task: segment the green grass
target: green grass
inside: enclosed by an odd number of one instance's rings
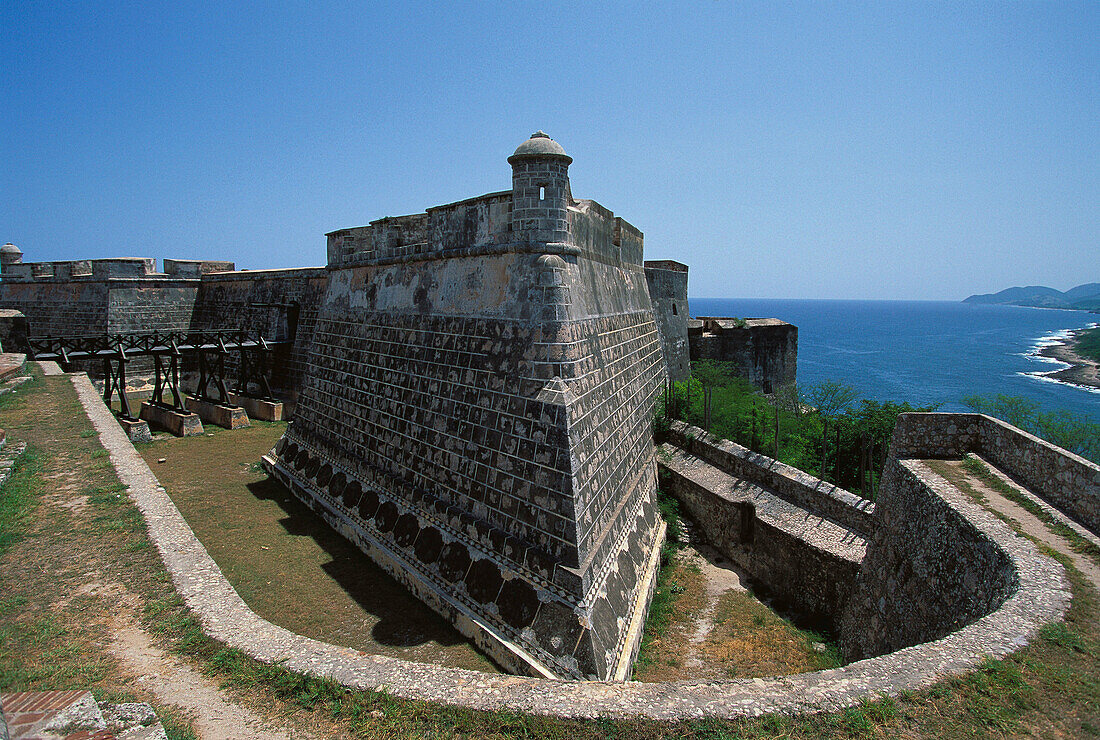
[[[24,526],[36,503],[41,491],[40,476],[43,466],[41,452],[29,446],[25,451],[14,463],[10,477],[0,490],[0,556],[6,553],[14,543],[21,539]]]

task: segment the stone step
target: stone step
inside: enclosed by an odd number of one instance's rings
[[[153,709],[146,703],[128,703],[122,704],[98,703],[90,692],[82,690],[71,691],[15,692],[0,694],[0,709],[9,740],[167,740],[167,736]]]

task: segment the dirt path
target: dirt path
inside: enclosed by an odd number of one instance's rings
[[[717,551],[703,544],[697,547],[687,547],[678,555],[688,567],[697,568],[705,580],[705,605],[694,615],[695,628],[688,640],[687,650],[683,659],[686,667],[697,670],[711,668],[702,650],[703,645],[716,627],[715,618],[719,601],[731,590],[744,592],[748,590],[743,584],[739,573]]]
[[[179,707],[188,715],[198,736],[204,740],[291,740],[295,738],[309,738],[314,736],[266,723],[253,712],[232,700],[208,678],[186,664],[178,657],[167,654],[154,643],[153,638],[126,614],[114,619],[110,649],[125,671],[134,674],[136,683],[165,703]]]
[[[943,465],[954,474],[966,480],[975,491],[981,494],[992,509],[1013,519],[1018,523],[1024,533],[1047,545],[1068,557],[1094,587],[1100,592],[1100,567],[1091,559],[1076,551],[1068,540],[1052,531],[1044,522],[1018,504],[1010,500],[966,469],[961,459],[953,461],[942,461]],[[984,464],[997,474],[992,465]],[[999,478],[1005,478],[1002,473]]]
[[[163,718],[186,716],[202,740],[290,739],[330,734],[328,725],[302,729],[290,708],[246,692],[242,699],[223,689],[188,662],[160,647],[138,618],[149,601],[168,597],[163,565],[145,537],[145,522],[129,502],[67,378],[47,377],[29,390],[34,402],[9,403],[3,410],[4,427],[16,438],[28,442],[38,484],[21,483],[28,505],[20,519],[18,536],[0,554],[1,627],[0,658],[8,685],[30,690],[46,690],[62,686],[89,688],[107,696],[121,694],[132,701],[149,701]]]

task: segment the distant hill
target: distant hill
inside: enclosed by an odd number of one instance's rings
[[[997,293],[973,295],[963,301],[968,303],[1010,305],[1051,308],[1070,308],[1100,312],[1100,283],[1087,283],[1064,292],[1044,286],[1032,286],[1008,288]]]

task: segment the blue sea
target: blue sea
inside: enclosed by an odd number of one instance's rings
[[[1066,366],[1036,355],[1037,349],[1070,331],[1100,322],[1100,315],[1085,312],[935,301],[889,301],[697,298],[688,300],[691,316],[775,317],[797,325],[799,330],[798,383],[803,386],[827,379],[840,380],[856,388],[862,397],[880,400],[907,401],[915,405],[938,404],[942,410],[966,410],[960,403],[963,396],[1005,394],[1037,400],[1043,411],[1066,410],[1100,423],[1100,392],[1060,383],[1042,375]]]

